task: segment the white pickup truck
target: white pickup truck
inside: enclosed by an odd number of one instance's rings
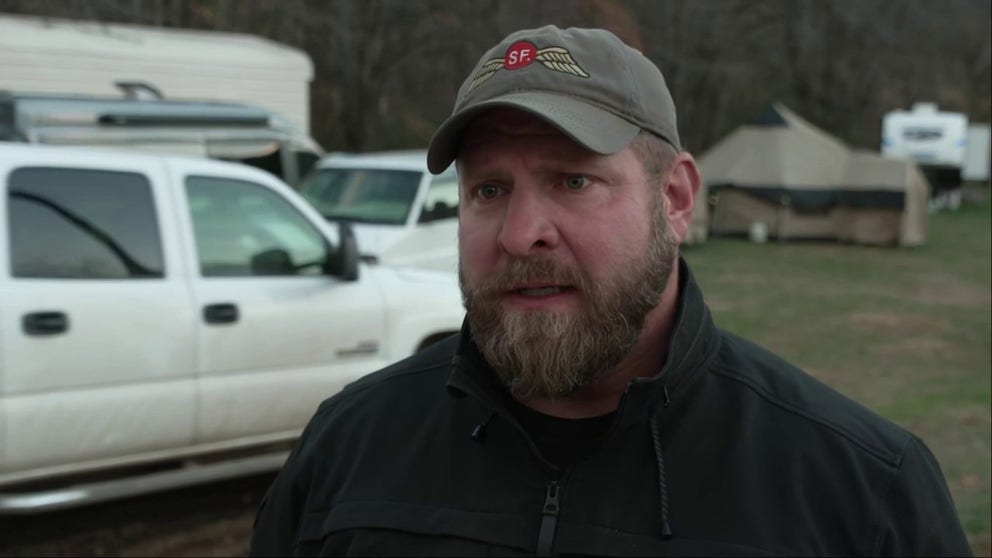
[[[459,329],[463,314],[455,274],[361,264],[348,226],[331,226],[291,188],[269,174],[247,166],[204,159],[0,143],[0,514],[42,511],[278,468],[317,404],[357,378]]]
[[[453,272],[457,271],[458,183],[454,165],[438,176],[431,175],[426,166],[426,150],[411,150],[357,154],[335,153],[322,158],[300,186],[300,193],[328,220],[351,223],[364,259],[396,266],[407,266]]]

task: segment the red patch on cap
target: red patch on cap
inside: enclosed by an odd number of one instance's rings
[[[532,43],[528,41],[518,41],[510,46],[507,50],[504,57],[503,67],[508,70],[513,70],[525,67],[530,64],[535,60],[537,52],[537,47]]]

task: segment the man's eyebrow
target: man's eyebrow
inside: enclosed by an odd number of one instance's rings
[[[465,165],[460,166],[458,170],[459,183],[463,184],[466,182],[479,180],[483,178],[488,179],[498,179],[508,174],[486,162],[471,165],[472,169],[467,169]]]

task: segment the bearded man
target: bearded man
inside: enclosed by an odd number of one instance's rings
[[[921,441],[746,340],[716,328],[678,247],[688,231],[700,178],[692,156],[680,148],[673,100],[656,65],[606,31],[549,27],[513,33],[484,55],[461,87],[452,116],[437,130],[428,151],[428,165],[435,174],[456,163],[460,182],[459,227],[460,278],[467,317],[461,333],[393,366],[363,378],[322,404],[261,506],[250,551],[256,555],[829,555],[968,554],[969,549],[938,465]]]

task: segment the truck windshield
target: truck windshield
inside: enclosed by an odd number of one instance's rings
[[[354,221],[368,223],[402,225],[406,222],[417,193],[422,173],[417,171],[380,169],[338,168],[323,168],[309,175],[301,187],[301,194],[327,219]]]

